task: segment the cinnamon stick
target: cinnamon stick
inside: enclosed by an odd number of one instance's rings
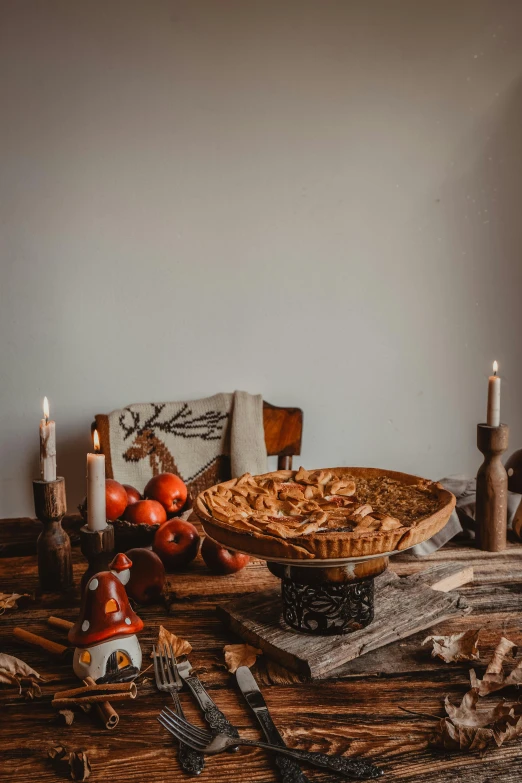
[[[20,627],[15,627],[13,631],[14,636],[21,641],[31,645],[39,647],[53,654],[62,656],[68,649],[67,647],[47,639],[46,638],[32,633]]]
[[[96,711],[98,716],[107,729],[111,730],[115,728],[119,721],[119,716],[112,706],[107,700],[96,704]],[[97,685],[92,677],[89,677],[83,680],[87,686]]]
[[[112,698],[117,694],[128,694],[123,698],[135,698],[137,694],[137,690],[135,682],[108,683],[99,683],[94,682],[93,684],[88,684],[78,688],[62,691],[58,694],[60,698],[68,698],[96,696],[101,696],[105,695],[106,698]]]
[[[109,700],[118,701],[132,699],[136,698],[137,690],[135,683],[98,684],[90,685],[90,683],[84,687],[62,692],[56,694],[52,702],[52,707],[61,708],[75,706],[79,706],[85,704],[101,704]]]
[[[48,625],[56,629],[64,632],[68,632],[70,628],[75,624],[68,620],[54,616],[49,616],[47,620]]]

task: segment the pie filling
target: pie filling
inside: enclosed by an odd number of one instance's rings
[[[286,539],[317,533],[345,532],[357,537],[372,532],[389,531],[403,527],[412,527],[435,512],[442,504],[435,483],[426,480],[409,486],[388,476],[360,477],[347,473],[339,476],[328,470],[308,471],[301,467],[292,480],[288,480],[286,472],[275,472],[267,476],[254,477],[246,473],[233,484],[219,485],[203,492],[201,498],[211,516],[242,531],[260,533]]]

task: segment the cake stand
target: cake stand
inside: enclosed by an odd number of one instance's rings
[[[348,634],[368,626],[374,619],[374,580],[387,569],[390,556],[408,550],[402,549],[375,555],[354,558],[301,560],[262,557],[244,550],[236,550],[265,561],[270,572],[281,580],[282,622],[294,630],[303,633],[325,635]],[[222,542],[210,536],[221,547]]]
[[[334,559],[321,559],[312,553],[307,557],[292,559],[303,548],[293,547],[291,540],[283,546],[275,539],[257,532],[253,535],[239,530],[213,517],[201,494],[197,497],[194,509],[207,535],[221,546],[244,553],[267,562],[269,570],[281,580],[282,610],[282,622],[285,627],[303,633],[321,635],[339,635],[353,633],[371,624],[374,618],[374,580],[388,568],[389,557],[430,538],[444,527],[451,515],[455,504],[455,497],[440,485],[434,484],[440,504],[431,515],[421,518],[414,526],[395,528],[383,534],[380,541],[372,541],[373,532],[369,531],[367,537],[360,535],[350,547],[336,546],[335,530],[332,537],[334,551],[341,552],[343,548],[353,556]],[[337,476],[349,474],[356,478],[387,478],[406,486],[424,484],[426,480],[412,475],[372,468],[324,468]],[[262,475],[265,479],[274,477],[291,482],[296,472],[288,470]],[[236,486],[234,479],[216,486],[226,488]]]

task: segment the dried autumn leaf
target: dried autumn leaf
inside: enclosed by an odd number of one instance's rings
[[[432,744],[448,749],[484,751],[487,746],[494,743],[498,746],[522,734],[522,703],[507,703],[503,700],[493,706],[477,709],[479,695],[477,689],[471,689],[463,698],[459,706],[453,705],[446,696],[445,706],[448,717],[441,720],[430,740]]]
[[[456,662],[466,660],[475,660],[479,658],[479,654],[477,644],[480,629],[471,629],[467,631],[446,636],[429,636],[424,639],[422,646],[431,641],[432,645],[431,656],[439,658],[446,662]]]
[[[503,672],[504,663],[508,655],[515,656],[517,652],[517,648],[515,644],[505,637],[501,637],[482,680],[479,680],[473,668],[470,672],[470,678],[472,687],[477,689],[479,695],[484,696],[491,693],[512,685],[520,685],[522,682],[522,659],[518,664],[516,668],[507,676]]]
[[[431,739],[431,743],[447,749],[470,750],[476,750],[483,751],[495,738],[495,728],[500,732],[505,725],[505,720],[509,715],[510,707],[504,705],[503,701],[491,708],[479,711],[476,709],[479,696],[477,690],[473,689],[465,694],[460,705],[455,707],[446,696],[445,706],[448,718],[441,719]]]
[[[26,698],[32,698],[40,696],[41,692],[37,680],[41,680],[40,675],[26,663],[16,657],[8,655],[4,653],[0,653],[0,683],[17,686],[21,695],[23,692]]]
[[[247,644],[233,644],[229,645],[225,645],[223,649],[226,665],[229,672],[233,673],[241,666],[251,667],[255,664],[257,656],[262,654],[262,650],[253,647]]]
[[[168,649],[171,644],[173,652],[176,657],[184,655],[189,655],[192,650],[191,644],[186,640],[181,637],[179,637],[167,630],[164,626],[160,625],[158,636],[157,648],[158,647],[160,651],[163,645]]]
[[[10,594],[6,593],[0,593],[0,614],[2,614],[5,610],[10,609],[17,609],[18,607],[17,601],[21,598],[26,598],[30,597],[29,594],[20,594],[14,593]]]

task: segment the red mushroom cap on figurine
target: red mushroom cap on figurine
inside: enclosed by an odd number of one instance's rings
[[[79,618],[70,630],[68,636],[70,643],[77,647],[86,648],[111,639],[135,634],[143,629],[143,622],[134,612],[131,607],[124,587],[117,577],[106,570],[97,574],[90,579],[85,588],[83,595]]]
[[[128,558],[126,554],[122,553],[118,553],[114,558],[109,565],[109,569],[112,571],[121,572],[130,569],[132,566],[132,561]]]

